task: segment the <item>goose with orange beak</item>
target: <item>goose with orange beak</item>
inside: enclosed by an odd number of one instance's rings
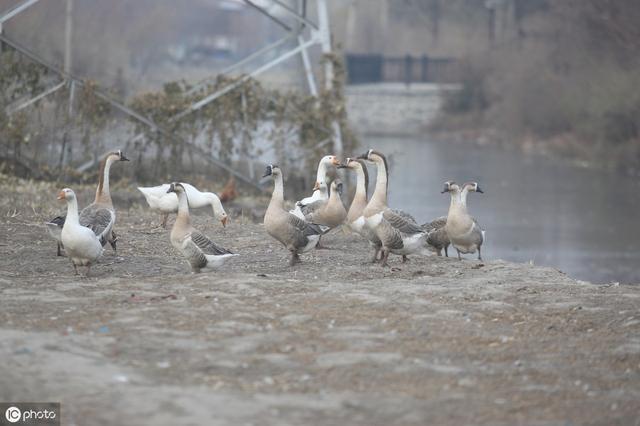
[[[312,195],[296,202],[294,209],[289,212],[304,220],[304,214],[301,208],[317,201],[326,201],[329,197],[327,179],[327,172],[330,167],[336,167],[341,164],[338,158],[334,155],[327,155],[321,159],[318,166],[316,180],[314,184]]]
[[[169,214],[178,212],[179,206],[178,198],[175,192],[168,192],[171,184],[165,184],[153,187],[138,187],[138,189],[144,196],[150,208],[162,214],[162,220],[160,226],[166,228]],[[201,191],[192,185],[182,182],[181,184],[184,189],[189,201],[189,209],[196,209],[211,206],[214,217],[220,221],[224,228],[228,221],[228,216],[224,209],[220,199],[215,193]]]
[[[63,200],[67,202],[67,215],[61,233],[61,241],[64,246],[67,255],[70,259],[73,265],[76,276],[78,273],[77,266],[86,266],[86,277],[89,273],[91,265],[103,254],[103,245],[101,241],[91,229],[80,224],[77,199],[74,191],[68,188],[64,188],[58,194],[57,200]]]

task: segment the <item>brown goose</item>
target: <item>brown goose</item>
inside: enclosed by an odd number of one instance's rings
[[[344,163],[337,168],[345,168],[356,172],[356,190],[347,214],[346,222],[350,229],[362,235],[362,227],[358,227],[356,224],[357,219],[362,216],[362,214],[367,205],[367,191],[369,180],[367,168],[364,160],[347,158]]]
[[[230,258],[238,255],[216,244],[205,235],[194,228],[191,224],[189,212],[189,204],[185,188],[182,183],[171,183],[166,193],[175,192],[178,198],[178,214],[170,235],[170,239],[172,244],[185,258],[191,267],[193,273],[208,272],[214,271],[221,266]]]
[[[370,150],[359,158],[375,163],[377,168],[377,185],[371,200],[363,212],[366,227],[375,233],[381,244],[381,265],[388,266],[388,257],[391,252],[402,256],[404,263],[407,259],[407,255],[424,250],[427,233],[420,227],[412,216],[400,210],[390,209],[387,205],[387,187],[388,169],[385,156],[378,151]]]
[[[271,176],[274,180],[274,188],[270,202],[264,217],[264,225],[266,230],[269,235],[283,244],[291,253],[290,265],[292,266],[300,261],[299,254],[313,249],[316,245],[320,237],[329,227],[308,222],[287,211],[284,207],[284,198],[283,177],[281,169],[275,165],[268,165],[264,177]]]
[[[470,215],[467,210],[466,199],[468,192],[475,192],[484,193],[476,182],[464,183],[461,190],[459,185],[453,182],[446,182],[443,192],[449,192],[451,197],[451,201],[446,223],[445,230],[453,246],[456,250],[458,254],[458,259],[461,260],[461,254],[470,254],[478,251],[478,260],[482,260],[481,253],[481,249],[484,239],[484,232],[478,224],[475,218]]]
[[[331,183],[331,190],[328,200],[323,201],[319,200],[301,208],[305,220],[308,222],[324,225],[332,229],[337,227],[344,223],[347,213],[341,199],[343,188],[343,184],[338,178]]]

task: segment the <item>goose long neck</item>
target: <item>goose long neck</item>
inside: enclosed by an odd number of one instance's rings
[[[65,223],[67,222],[75,224],[79,224],[78,205],[77,200],[74,196],[73,198],[67,200],[67,213]]]
[[[99,178],[99,182],[98,187],[96,193],[95,202],[105,204],[112,204],[109,187],[109,180],[110,168],[113,160],[109,157],[101,163],[101,172]]]
[[[376,156],[372,158],[376,165],[377,169],[376,184],[374,192],[372,196],[372,202],[375,198],[375,202],[380,203],[386,205],[387,203],[388,172],[386,167],[385,162],[382,158]]]
[[[450,192],[451,198],[449,212],[449,214],[467,213],[466,204],[466,193],[463,197],[463,192]]]
[[[274,174],[274,187],[269,207],[278,207],[284,210],[284,198],[283,179],[282,174]]]
[[[366,179],[364,171],[361,167],[356,167],[356,190],[354,196],[354,201],[356,200],[360,201],[363,199],[366,201],[367,196]]]
[[[320,183],[326,181],[327,167],[327,166],[324,161],[321,161],[318,166],[317,173],[316,181]]]
[[[178,199],[178,215],[177,213],[176,223],[189,224],[190,220],[188,200],[187,196],[185,192],[181,191],[182,192],[176,192]]]

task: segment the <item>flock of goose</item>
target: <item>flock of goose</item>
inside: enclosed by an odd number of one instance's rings
[[[264,217],[264,226],[267,233],[286,247],[291,253],[290,266],[300,262],[300,254],[319,247],[321,237],[330,231],[343,226],[364,238],[374,250],[370,262],[387,266],[390,253],[401,256],[404,263],[410,254],[448,253],[448,247],[452,244],[461,260],[461,254],[477,253],[480,261],[484,232],[468,212],[466,199],[469,192],[483,192],[475,181],[460,185],[452,181],[445,182],[442,193],[449,193],[451,199],[448,215],[421,225],[409,214],[389,207],[387,203],[388,175],[389,171],[386,157],[378,151],[370,150],[357,158],[347,158],[343,163],[334,155],[324,156],[319,163],[313,195],[296,202],[293,210],[285,209],[283,172],[277,165],[268,165],[264,177],[274,179],[273,192]],[[85,266],[88,275],[91,265],[103,254],[103,247],[109,242],[115,254],[117,237],[113,229],[116,217],[109,190],[109,171],[113,163],[128,160],[120,150],[107,155],[100,165],[99,181],[94,202],[79,212],[77,199],[73,189],[63,188],[57,198],[67,202],[67,216],[59,216],[46,223],[48,231],[58,243],[58,256],[63,248],[73,265],[76,275],[78,266]],[[194,273],[215,270],[236,254],[220,246],[192,226],[189,213],[190,208],[211,207],[214,215],[225,227],[228,217],[218,196],[210,192],[201,192],[190,184],[176,182],[153,187],[139,187],[150,208],[162,214],[161,226],[166,227],[168,214],[178,213],[170,235],[171,244],[186,259]],[[346,209],[341,199],[343,184],[338,178],[327,184],[329,168],[352,170],[356,175],[356,190],[350,206]],[[368,176],[367,163],[374,164],[377,170],[375,188],[371,197],[367,198]]]

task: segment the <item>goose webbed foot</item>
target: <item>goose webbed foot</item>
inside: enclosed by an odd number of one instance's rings
[[[402,263],[410,262],[409,261],[409,260],[407,256],[405,255],[403,255],[402,258]]]

